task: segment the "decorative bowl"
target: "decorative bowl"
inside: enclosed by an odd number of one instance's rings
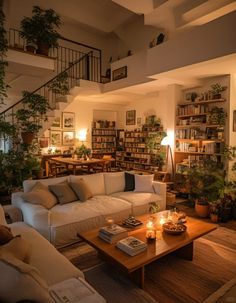
[[[172,234],[177,235],[182,233],[186,231],[187,228],[186,225],[182,224],[175,223],[171,222],[167,222],[162,225],[163,231],[169,234]]]

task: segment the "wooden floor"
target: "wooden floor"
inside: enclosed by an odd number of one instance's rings
[[[176,204],[176,208],[183,211],[189,216],[197,218],[206,222],[211,222],[210,218],[200,218],[196,213],[194,209],[193,205],[185,200],[186,201],[184,201],[177,203]],[[230,220],[229,222],[223,223],[219,222],[218,225],[224,227],[231,229],[236,231],[236,220]],[[167,208],[171,208],[174,206],[170,206]]]

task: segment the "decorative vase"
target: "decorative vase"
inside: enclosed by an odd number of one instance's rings
[[[27,144],[31,144],[34,138],[35,138],[35,134],[30,132],[22,132],[21,135],[23,142]]]
[[[195,204],[195,210],[198,215],[199,216],[203,218],[205,218],[209,216],[210,212],[210,205],[208,204],[201,204],[197,202]]]

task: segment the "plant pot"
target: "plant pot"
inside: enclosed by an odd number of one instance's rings
[[[195,210],[198,215],[199,216],[204,218],[209,216],[210,212],[210,205],[208,204],[199,204],[197,201],[195,204]]]
[[[218,214],[210,213],[210,217],[212,222],[217,223],[219,219],[218,216]]]
[[[221,94],[220,93],[218,94],[213,94],[212,99],[221,99]]]
[[[35,138],[35,134],[30,132],[22,132],[21,135],[23,142],[23,143],[27,144],[31,144],[34,138]]]
[[[31,53],[35,53],[36,49],[34,46],[30,45],[26,45],[26,51]]]
[[[38,46],[37,53],[45,56],[48,56],[50,47],[49,46],[49,45],[42,43],[38,43],[37,46]]]

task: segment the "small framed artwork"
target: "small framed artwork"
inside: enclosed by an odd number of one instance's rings
[[[142,121],[141,117],[138,117],[137,120],[137,125],[141,125]]]
[[[233,113],[233,132],[236,132],[236,110],[234,110]]]
[[[69,112],[63,112],[62,115],[63,129],[74,130],[75,128],[75,113]]]
[[[51,130],[50,133],[50,145],[53,146],[61,146],[61,131],[55,131]]]
[[[72,131],[63,131],[62,140],[63,145],[74,145],[74,132]]]
[[[131,111],[126,111],[126,125],[135,125],[136,117],[136,111],[134,110],[129,110]]]
[[[127,66],[124,66],[122,67],[112,71],[112,80],[115,81],[120,79],[128,77],[127,76]]]
[[[51,128],[56,129],[61,129],[61,118],[59,115],[57,118],[56,116],[51,126]]]

